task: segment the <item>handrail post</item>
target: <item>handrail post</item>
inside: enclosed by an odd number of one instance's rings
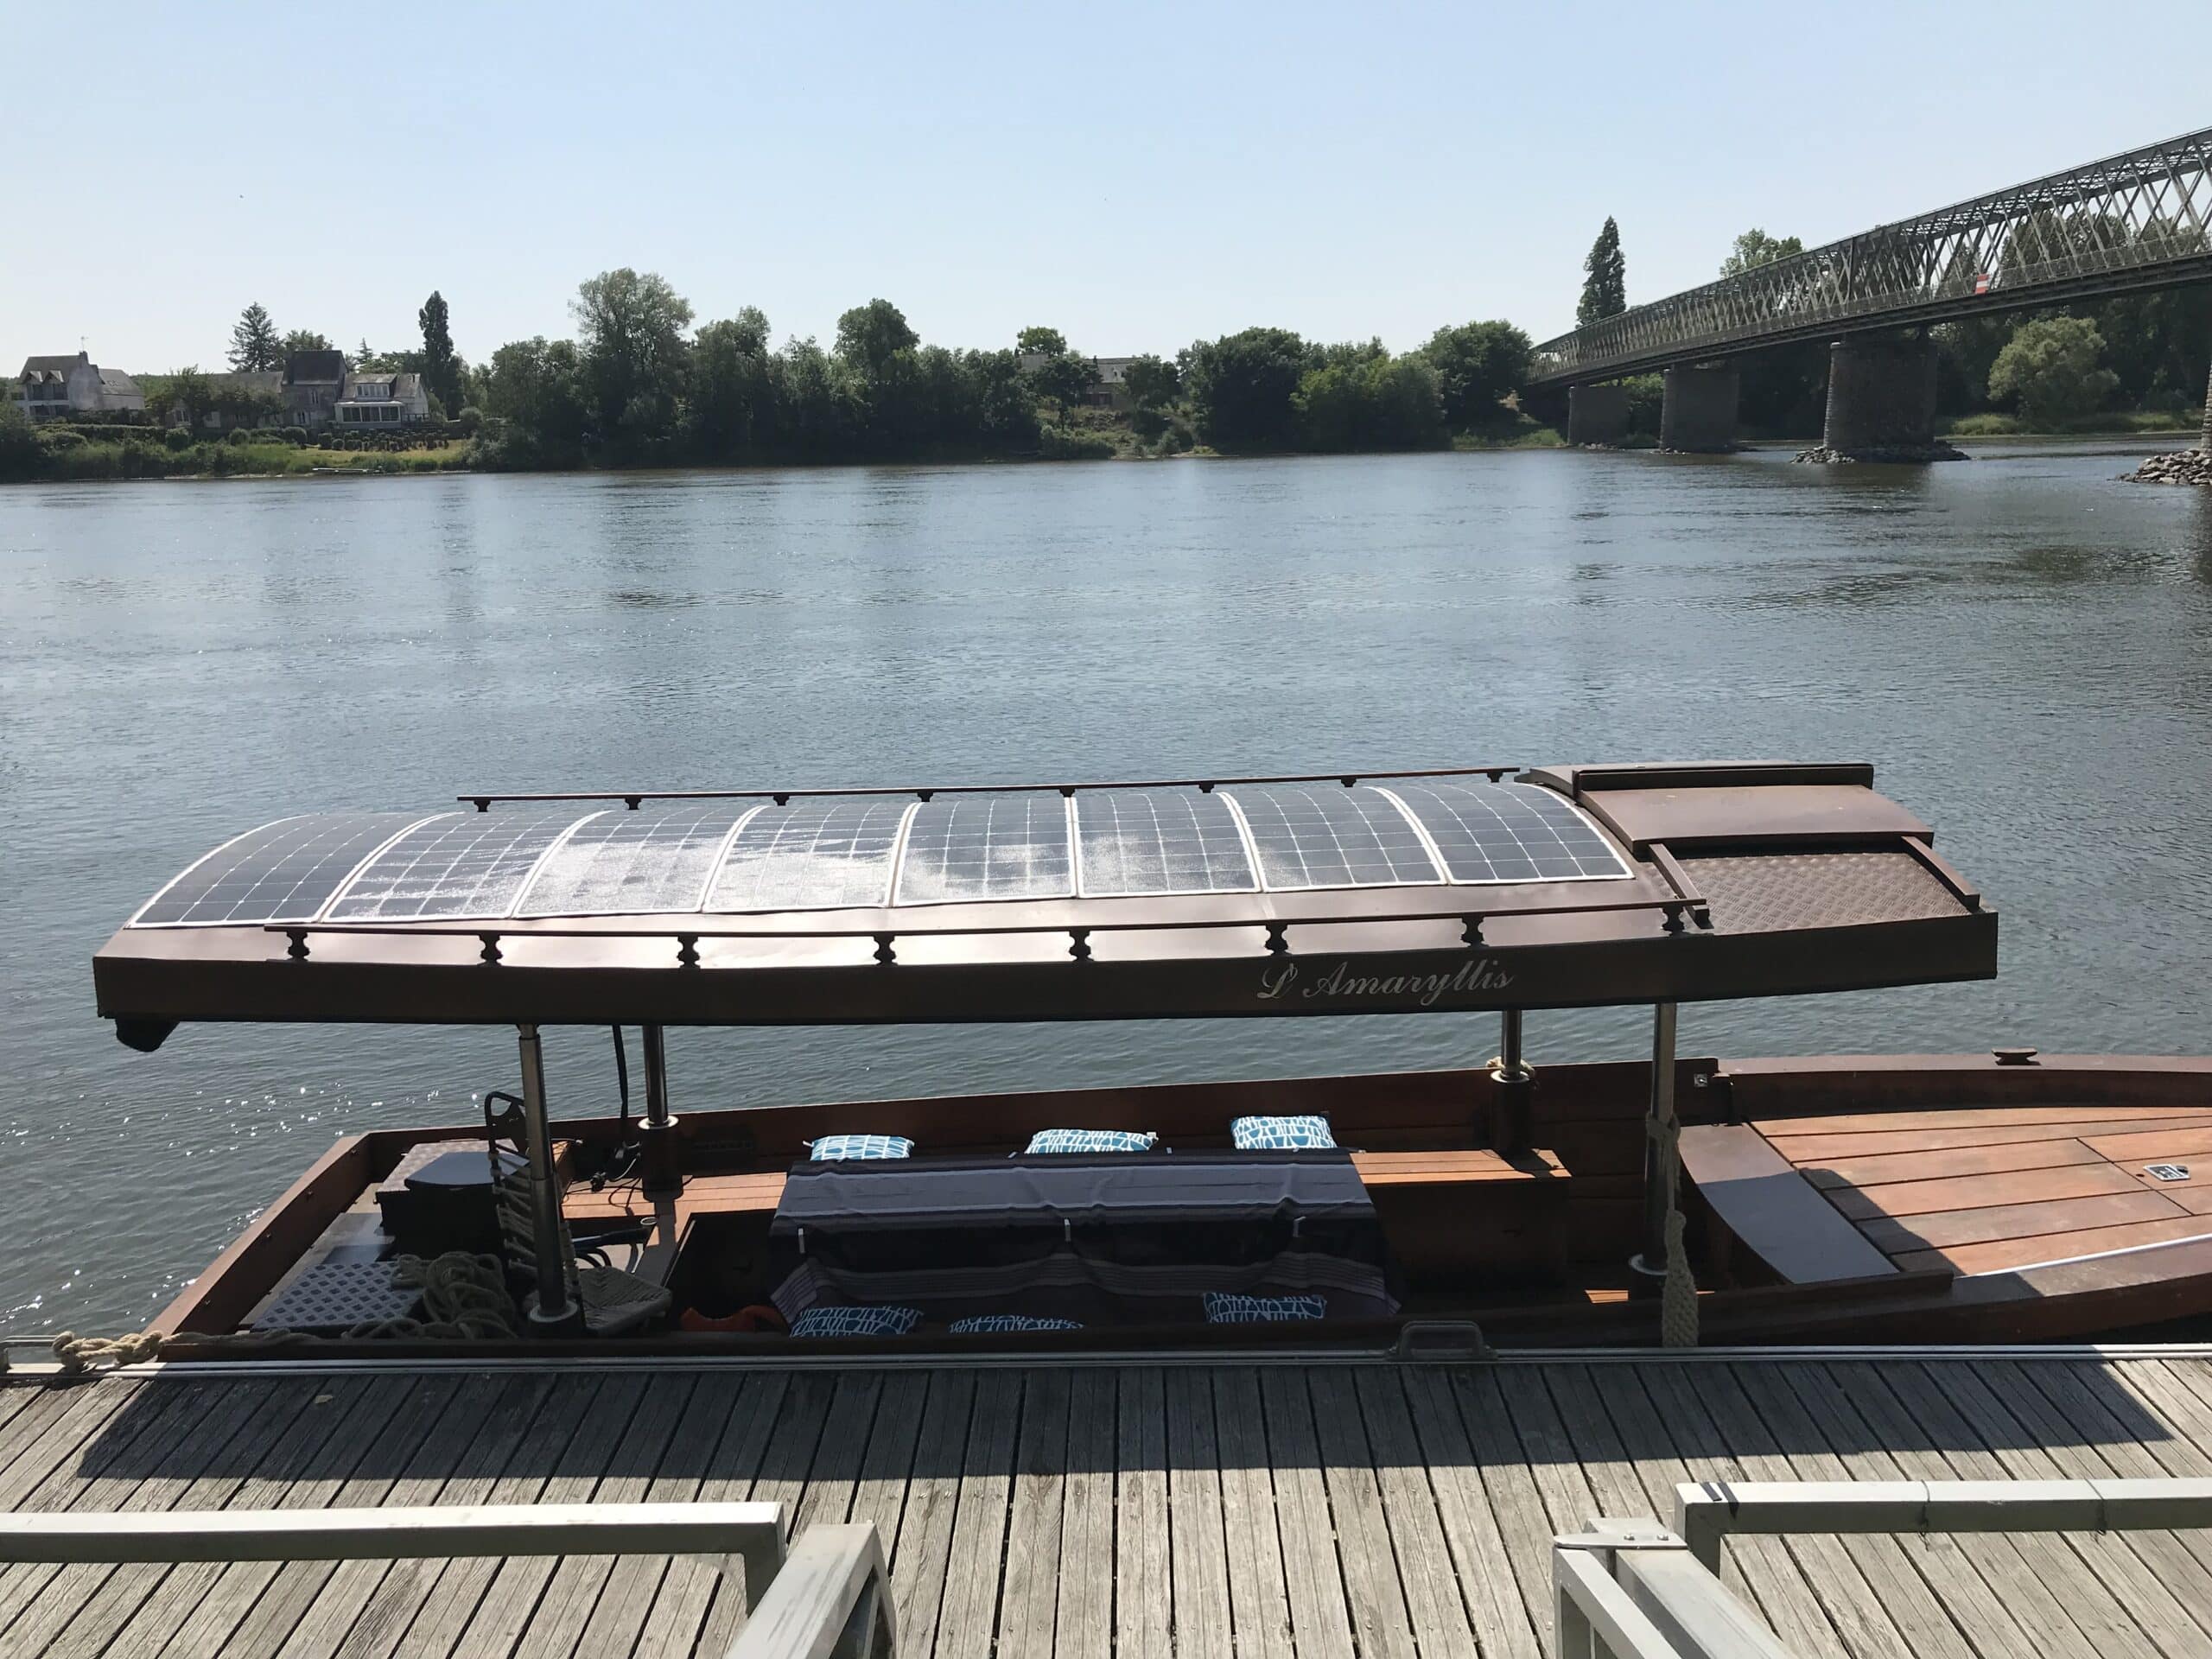
[[[684,1182],[679,1161],[676,1130],[677,1118],[670,1113],[664,1026],[654,1022],[641,1027],[646,1079],[645,1117],[640,1134],[641,1191],[648,1197],[674,1197],[683,1192]]]
[[[525,1022],[518,1027],[524,1109],[524,1151],[528,1160],[535,1242],[537,1289],[527,1307],[530,1324],[539,1329],[565,1328],[575,1323],[567,1286],[572,1263],[564,1258],[561,1187],[553,1164],[540,1035],[537,1024]]]

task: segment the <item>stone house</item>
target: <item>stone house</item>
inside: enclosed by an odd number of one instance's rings
[[[1124,382],[1128,367],[1137,359],[1133,356],[1091,358],[1092,378],[1083,400],[1087,406],[1126,410],[1132,406]],[[1043,353],[1023,353],[1018,354],[1018,364],[1023,374],[1032,373],[1047,359]]]
[[[429,418],[429,402],[422,375],[415,372],[347,372],[335,409],[335,423],[341,427],[412,424]]]
[[[16,393],[28,416],[33,420],[120,412],[143,412],[146,400],[133,378],[121,372],[100,368],[82,351],[76,354],[27,357],[17,379]]]
[[[288,356],[283,372],[283,389],[288,423],[311,428],[332,424],[336,418],[335,410],[344,393],[347,376],[343,353],[335,349],[296,352]]]
[[[284,423],[284,380],[281,370],[211,372],[203,376],[212,404],[200,415],[200,425],[207,430],[226,431],[241,426],[272,427]],[[182,408],[172,406],[168,419],[171,426],[187,425],[188,415]]]

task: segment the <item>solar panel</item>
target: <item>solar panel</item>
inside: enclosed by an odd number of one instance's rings
[[[795,801],[785,806],[764,806],[747,822],[730,845],[704,907],[715,912],[879,906],[889,902],[892,861],[900,826],[911,804],[899,799],[839,798]]]
[[[1221,795],[1178,788],[1082,791],[1076,796],[1081,892],[1087,897],[1254,891],[1258,884],[1233,812]]]
[[[572,804],[555,811],[524,810],[447,814],[410,830],[374,858],[326,912],[329,920],[472,919],[505,917],[542,856],[582,815]]]
[[[546,916],[664,912],[697,910],[730,832],[754,810],[747,804],[726,802],[602,812],[584,821],[546,857],[515,907],[516,915]]]
[[[899,874],[896,902],[906,904],[1071,896],[1073,889],[1066,800],[1058,793],[941,796],[918,808],[909,829]]]
[[[423,816],[419,813],[354,813],[299,816],[262,826],[222,846],[179,876],[143,909],[133,923],[139,925],[203,925],[305,921],[313,919],[360,862],[379,846]]]
[[[1393,784],[1381,792],[1395,796],[1421,824],[1443,857],[1452,880],[1459,884],[1618,879],[1631,874],[1618,852],[1591,821],[1563,796],[1537,785],[1514,783],[1407,782]]]
[[[1272,891],[1346,887],[1441,883],[1443,878],[1408,819],[1386,793],[1372,787],[1325,783],[1239,785],[1219,791],[1235,803],[1249,828],[1265,887]]]

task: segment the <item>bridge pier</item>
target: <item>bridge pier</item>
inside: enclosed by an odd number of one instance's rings
[[[1662,410],[1661,448],[1676,453],[1730,453],[1735,449],[1739,385],[1738,371],[1732,366],[1700,366],[1683,365],[1665,371]]]
[[[1567,441],[1571,446],[1618,447],[1627,435],[1630,410],[1627,387],[1618,384],[1573,385],[1569,390]]]
[[[1897,335],[1870,335],[1835,340],[1832,345],[1823,438],[1821,448],[1801,455],[1800,460],[1922,462],[1964,458],[1960,451],[1936,438],[1937,355],[1935,341],[1923,331]]]

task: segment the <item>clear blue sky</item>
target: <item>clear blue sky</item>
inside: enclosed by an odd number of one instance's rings
[[[1052,322],[1090,353],[1161,352],[1255,322],[1409,346],[1441,322],[1504,315],[1541,337],[1570,325],[1582,257],[1607,213],[1620,219],[1632,302],[1703,281],[1748,225],[1815,242],[2212,122],[2212,5],[1681,3],[1566,6],[675,6],[53,3],[0,0],[11,140],[0,175],[0,360],[88,343],[97,361],[136,371],[219,365],[232,320],[248,300],[344,344],[410,345],[421,298],[442,289],[461,351],[477,359],[509,338],[569,331],[567,302],[581,277],[621,264],[662,271],[707,319],[758,303],[782,336],[830,334],[841,309],[878,294],[897,302],[926,340],[1001,346],[1026,322]]]

